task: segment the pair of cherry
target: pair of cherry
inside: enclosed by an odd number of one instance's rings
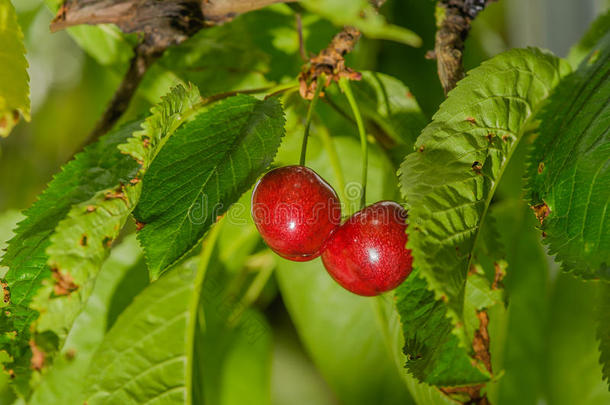
[[[412,256],[405,246],[407,241],[406,226],[406,212],[397,202],[381,201],[369,206],[356,213],[341,224],[341,208],[338,196],[331,186],[312,170],[304,166],[287,166],[272,170],[263,176],[255,186],[252,198],[252,217],[257,228],[267,245],[280,256],[293,261],[309,261],[321,255],[323,263],[328,272],[341,286],[354,293],[365,296],[373,296],[395,288],[410,274],[412,267]]]

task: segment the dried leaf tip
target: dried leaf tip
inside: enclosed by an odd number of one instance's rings
[[[353,50],[361,35],[360,31],[353,27],[346,26],[343,30],[334,36],[327,48],[323,49],[318,55],[312,57],[299,76],[300,89],[300,93],[302,97],[309,100],[313,99],[317,86],[317,78],[322,75],[326,75],[326,81],[323,86],[328,87],[334,81],[338,82],[341,78],[345,77],[351,80],[361,80],[361,74],[346,66],[344,56]]]

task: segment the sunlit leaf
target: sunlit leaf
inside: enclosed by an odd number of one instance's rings
[[[414,264],[425,281],[436,298],[444,302],[428,304],[445,307],[454,327],[451,333],[458,337],[457,347],[472,356],[472,343],[464,326],[469,315],[464,312],[466,277],[472,262],[473,252],[492,197],[516,146],[526,131],[532,117],[570,66],[556,58],[534,49],[508,51],[493,58],[470,72],[450,94],[416,142],[415,151],[406,157],[400,169],[400,184],[404,198],[409,208],[409,240],[407,247],[413,250]],[[449,376],[446,362],[433,360],[443,356],[441,347],[431,347],[428,359],[419,360],[429,365],[419,378],[426,376],[425,381],[436,378],[442,370],[450,382],[464,384],[480,382],[482,375],[473,375],[464,362],[460,371]],[[401,308],[401,315],[409,316],[416,310],[410,305]],[[427,344],[419,336],[415,335],[412,348]],[[444,355],[452,359],[460,355],[453,349]],[[400,289],[409,289],[407,282]]]
[[[152,278],[156,278],[169,266],[189,252],[221,214],[247,190],[272,161],[284,132],[284,119],[281,105],[277,97],[261,101],[248,95],[239,95],[220,102],[197,116],[174,134],[153,162],[143,179],[142,197],[135,212],[136,219],[145,225],[138,235],[142,242]]]
[[[59,222],[69,214],[72,205],[86,201],[101,189],[112,187],[122,182],[126,182],[137,172],[137,165],[134,160],[119,153],[117,146],[126,140],[140,124],[136,122],[125,126],[103,137],[97,142],[75,156],[53,180],[35,204],[24,213],[25,219],[19,223],[15,231],[15,235],[10,241],[1,263],[10,268],[4,277],[10,289],[10,304],[1,314],[2,320],[0,324],[3,332],[16,333],[15,339],[7,339],[5,334],[0,339],[0,347],[10,353],[15,362],[11,367],[15,367],[16,378],[26,378],[30,371],[29,362],[29,352],[30,324],[38,317],[38,313],[29,306],[43,284],[43,280],[51,280],[51,270],[47,263],[46,249],[50,244],[50,238]]]
[[[270,403],[270,329],[263,317],[257,311],[242,308],[233,296],[227,295],[225,279],[217,277],[222,269],[209,260],[218,232],[218,227],[210,236],[200,258],[191,259],[165,274],[139,294],[115,322],[92,359],[87,378],[86,399],[87,404],[113,403],[130,404],[155,403],[170,403],[191,404],[210,403],[228,405],[248,403],[263,405]],[[234,316],[237,309],[242,310],[241,316]]]
[[[76,319],[61,350],[61,355],[56,357],[52,366],[45,375],[33,394],[28,403],[32,405],[80,403],[84,401],[83,394],[86,387],[81,382],[90,365],[91,358],[102,341],[107,330],[111,325],[112,318],[111,314],[116,308],[115,302],[125,301],[129,302],[148,282],[145,268],[134,234],[113,250],[103,265],[91,295],[82,311]]]
[[[159,403],[191,403],[193,343],[197,320],[196,311],[202,281],[201,277],[194,279],[196,262],[191,262],[187,266],[180,268],[146,288],[120,316],[106,336],[92,359],[85,396],[87,404],[107,404],[111,403],[138,404],[155,401]]]
[[[68,333],[74,320],[88,298],[102,263],[112,242],[117,236],[139,197],[141,183],[135,179],[148,165],[167,135],[174,131],[182,121],[185,113],[199,101],[198,90],[178,87],[155,108],[145,122],[134,122],[106,135],[77,155],[55,178],[33,206],[25,212],[26,219],[19,223],[2,263],[10,268],[5,276],[10,292],[10,304],[1,315],[5,321],[0,324],[4,333],[0,339],[0,346],[12,356],[12,363],[5,367],[13,369],[21,390],[25,393],[29,390],[27,382],[31,369],[30,331],[35,331],[33,342],[41,345],[46,357],[50,359]]]

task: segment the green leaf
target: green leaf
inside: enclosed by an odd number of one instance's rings
[[[44,280],[51,279],[51,270],[47,264],[46,250],[50,243],[50,238],[59,222],[68,215],[71,206],[88,200],[99,190],[127,181],[137,172],[137,164],[130,158],[119,153],[116,146],[125,141],[140,123],[136,122],[122,127],[102,137],[100,141],[88,147],[63,167],[62,171],[54,178],[35,204],[24,213],[25,219],[19,223],[15,231],[15,237],[9,242],[7,251],[2,260],[2,264],[10,268],[4,278],[10,288],[11,298],[10,305],[0,315],[3,319],[0,323],[2,332],[9,333],[17,332],[15,338],[0,337],[0,349],[6,350],[13,358],[16,366],[20,361],[22,369],[15,370],[17,379],[29,373],[29,346],[30,324],[38,318],[38,313],[30,307],[32,300],[42,286]]]
[[[599,346],[600,356],[599,361],[602,367],[603,378],[608,383],[610,391],[610,287],[608,284],[600,285],[600,295],[597,312],[598,314],[598,328],[597,337],[599,341]]]
[[[245,320],[231,335],[231,347],[224,357],[221,390],[221,400],[218,404],[227,405],[241,405],[246,403],[260,405],[271,405],[271,330],[263,315],[253,310],[249,310],[242,315]],[[226,339],[228,335],[224,334],[221,338]]]
[[[336,405],[335,396],[317,370],[294,332],[294,326],[288,322],[274,323],[273,344],[272,385],[273,405]]]
[[[35,330],[36,343],[44,344],[47,357],[51,357],[66,336],[74,320],[89,296],[98,272],[112,241],[116,237],[139,198],[141,183],[136,180],[146,168],[167,136],[177,128],[200,99],[197,89],[177,87],[158,105],[152,108],[152,114],[144,123],[134,122],[108,134],[76,156],[54,179],[36,203],[25,212],[26,219],[20,223],[2,262],[10,268],[5,277],[11,292],[11,305],[1,315],[6,321],[1,323],[0,349],[6,349],[14,361],[7,366],[14,369],[23,393],[27,393],[27,382],[30,371],[30,331]]]
[[[133,55],[133,47],[128,38],[126,34],[122,33],[118,27],[104,24],[95,26],[87,25],[82,25],[68,28],[67,31],[77,44],[100,64],[106,66],[110,66],[117,69],[128,64]]]
[[[170,92],[162,98],[162,101],[153,106],[150,111],[150,114],[142,124],[142,130],[135,133],[125,144],[119,145],[119,150],[123,153],[131,156],[142,165],[142,172],[146,171],[157,154],[161,149],[171,134],[194,112],[195,108],[199,106],[201,99],[199,91],[196,87],[191,85],[187,86],[178,85],[172,88]]]
[[[112,403],[131,404],[154,403],[178,403],[182,404],[205,403],[228,405],[248,403],[263,405],[270,403],[270,329],[261,315],[252,310],[246,310],[240,318],[231,317],[238,305],[226,292],[227,283],[217,275],[225,273],[210,258],[220,229],[218,224],[208,238],[200,260],[191,259],[165,274],[139,294],[113,325],[92,360],[87,379],[88,385],[86,399],[88,404]]]
[[[142,163],[140,171],[131,178],[129,182],[120,182],[108,189],[99,191],[89,200],[73,205],[65,218],[57,225],[46,250],[49,266],[59,277],[64,278],[79,288],[66,295],[54,295],[54,285],[46,285],[41,288],[31,306],[42,314],[37,322],[38,331],[51,330],[62,340],[70,329],[72,322],[88,298],[99,270],[111,244],[118,235],[139,199],[141,188],[139,179],[167,138],[182,122],[200,98],[196,88],[187,89],[178,85],[160,103],[151,109],[151,115],[143,122],[142,129],[117,147],[123,152]]]
[[[384,340],[383,325],[378,317],[375,299],[360,297],[348,292],[341,287],[328,275],[319,259],[309,262],[295,264],[280,258],[277,275],[282,296],[300,337],[321,373],[342,402],[350,404],[386,404],[409,403],[409,397]]]
[[[55,276],[74,284],[75,290],[68,294],[60,295],[54,293],[55,284],[43,284],[32,303],[32,307],[42,313],[36,323],[39,331],[52,330],[63,340],[69,331],[73,321],[87,301],[96,281],[97,275],[112,243],[118,236],[132,208],[132,201],[137,199],[137,188],[120,186],[115,190],[104,190],[97,193],[91,199],[72,206],[66,218],[59,223],[50,239],[50,246],[45,250],[49,257],[47,262]]]
[[[471,343],[468,349],[461,348],[458,336],[452,332],[453,327],[447,315],[447,307],[442,301],[434,300],[434,293],[428,289],[425,279],[421,277],[417,267],[405,282],[396,290],[395,297],[405,342],[404,352],[407,357],[406,367],[418,380],[438,387],[451,387],[483,383],[489,380],[491,376],[484,363],[479,359],[471,359],[470,355],[473,351],[475,332],[481,327],[477,312],[485,310],[489,314],[489,310],[497,306],[503,308],[503,295],[501,290],[491,289],[479,266],[474,266],[474,270],[468,276],[465,292],[464,321],[459,327],[467,337],[467,341]]]
[[[610,212],[608,205],[610,198],[610,167],[608,157],[610,153],[610,139],[608,129],[610,125],[610,34],[606,34],[576,71],[561,82],[549,100],[548,104],[538,117],[541,122],[538,136],[529,160],[528,179],[528,199],[541,223],[541,228],[548,235],[543,242],[549,246],[550,254],[556,254],[556,260],[562,263],[562,269],[585,279],[601,278],[610,281]]]
[[[270,65],[270,56],[258,47],[249,33],[258,32],[250,29],[248,22],[252,17],[243,14],[230,24],[223,25],[200,31],[191,38],[176,47],[168,49],[167,53],[159,60],[159,68],[171,72],[182,80],[195,83],[208,95],[229,91],[233,89],[254,88],[264,87],[271,84],[265,77]]]
[[[350,25],[356,27],[366,36],[375,39],[382,39],[396,41],[412,46],[417,47],[421,46],[422,42],[421,38],[413,32],[405,28],[387,23],[384,17],[376,11],[372,5],[366,0],[362,0],[347,2],[340,0],[308,0],[302,2],[302,5],[310,11],[328,19],[338,26]]]
[[[386,340],[389,342],[390,351],[393,352],[394,363],[416,404],[421,405],[442,405],[456,404],[457,402],[444,394],[437,388],[419,381],[404,369],[408,360],[404,352],[405,338],[397,306],[397,299],[394,299],[390,305],[385,305],[385,311],[387,322]],[[384,296],[380,301],[388,301],[389,296]]]
[[[444,387],[482,383],[488,381],[490,377],[489,373],[483,364],[470,358],[469,352],[460,346],[458,336],[452,333],[453,327],[450,320],[447,316],[447,308],[442,301],[435,301],[433,292],[428,290],[426,282],[421,276],[419,270],[415,269],[406,282],[401,285],[396,291],[397,307],[401,320],[405,342],[404,351],[407,356],[407,368],[418,380],[432,385]]]
[[[25,48],[23,44],[23,35],[17,20],[15,10],[10,0],[0,0],[0,41],[2,48],[0,55],[0,97],[0,137],[8,136],[14,126],[18,122],[20,113],[28,122],[30,119],[29,78],[27,71],[28,64],[25,58]]]
[[[112,251],[109,257],[104,263],[90,297],[82,311],[76,319],[61,350],[61,355],[55,358],[51,367],[44,375],[40,384],[33,393],[28,403],[32,405],[41,405],[55,403],[71,404],[82,403],[85,386],[82,382],[82,378],[88,370],[92,357],[101,343],[110,324],[109,316],[115,299],[131,300],[135,294],[146,285],[147,278],[135,278],[130,275],[136,272],[145,275],[145,267],[134,235],[129,237]],[[122,295],[117,297],[119,290]]]
[[[610,10],[607,10],[605,13],[596,18],[580,41],[571,48],[567,59],[575,70],[585,57],[592,51],[599,41],[599,40],[603,38],[610,29]]]
[[[196,262],[192,261],[147,287],[119,317],[104,339],[101,345],[93,357],[87,378],[86,401],[90,405],[106,403],[137,404],[155,401],[159,403],[190,403],[192,383],[192,346],[196,324],[196,310],[199,300],[203,271],[193,280]]]
[[[534,49],[512,50],[491,59],[469,73],[450,94],[418,139],[413,153],[405,157],[399,173],[402,193],[409,208],[409,241],[407,247],[413,250],[414,263],[437,299],[443,298],[453,325],[464,324],[464,298],[466,278],[477,239],[488,208],[502,174],[519,141],[528,127],[532,116],[569,68],[567,64],[552,56]],[[461,347],[471,347],[463,327],[453,331],[459,338]]]
[[[231,290],[235,280],[232,273],[213,262],[208,268],[201,298],[206,326],[198,331],[195,348],[198,383],[195,387],[196,394],[194,402],[225,405],[242,404],[271,405],[271,329],[263,315],[251,308],[244,308],[239,294]],[[226,220],[222,224],[222,229],[230,222]],[[242,315],[235,315],[243,309]]]
[[[277,97],[261,101],[251,96],[239,95],[222,101],[197,116],[174,134],[156,158],[143,178],[142,197],[135,212],[136,219],[146,225],[138,234],[144,248],[151,275],[154,280],[166,269],[190,251],[220,214],[224,213],[271,163],[284,133],[284,120],[281,105]]]

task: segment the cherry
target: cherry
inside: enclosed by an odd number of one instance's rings
[[[353,215],[335,231],[327,243],[326,248],[322,254],[322,260],[327,271],[341,286],[354,293],[365,296],[373,296],[395,288],[403,282],[412,270],[412,260],[411,251],[405,248],[408,238],[405,232],[407,227],[405,221],[408,213],[397,203],[390,201],[381,201],[367,207]]]
[[[271,249],[284,258],[296,261],[306,261],[311,260],[319,256],[328,238],[339,225],[341,218],[341,209],[339,200],[334,189],[312,170],[303,166],[287,166],[272,170],[265,174],[255,186],[252,197],[252,216],[255,224],[263,239]]]

